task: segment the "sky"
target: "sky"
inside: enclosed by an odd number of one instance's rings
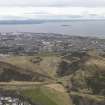
[[[105,6],[105,0],[0,0],[0,5],[3,6],[77,6],[84,7],[82,6],[87,7],[100,7]]]
[[[76,18],[83,19],[91,19],[91,18],[95,19],[99,18],[101,19],[105,18],[105,0],[0,0],[0,20],[18,20],[35,19],[78,19]]]

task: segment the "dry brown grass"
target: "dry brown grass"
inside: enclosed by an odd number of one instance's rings
[[[57,64],[59,63],[60,59],[60,57],[54,56],[46,56],[42,57],[43,60],[39,63],[33,63],[29,60],[31,59],[35,56],[10,56],[6,58],[5,61],[9,63],[18,67],[22,67],[21,68],[30,70],[34,72],[37,72],[48,75],[49,76],[54,77],[55,73],[56,75]]]

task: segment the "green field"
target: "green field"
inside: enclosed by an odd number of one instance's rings
[[[69,100],[69,95],[65,92],[60,92],[53,89],[42,86],[43,87],[39,87],[32,89],[24,90],[20,93],[24,96],[30,98],[32,102],[41,104],[42,105],[71,105],[70,98]]]

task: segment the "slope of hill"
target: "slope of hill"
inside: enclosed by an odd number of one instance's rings
[[[69,54],[71,55],[67,55],[63,57],[63,61],[61,61],[61,63],[57,73],[61,78],[62,76],[64,77],[68,76],[69,78],[66,80],[70,81],[66,84],[71,97],[72,97],[73,101],[75,104],[76,105],[104,105],[105,103],[105,58],[102,57],[98,55],[93,52],[77,52],[73,53]]]
[[[78,52],[75,52],[69,53],[62,55],[47,55],[41,56],[43,55],[27,56],[9,56],[3,59],[0,63],[0,81],[5,81],[13,84],[2,84],[1,83],[0,87],[5,89],[9,89],[10,86],[11,88],[16,90],[20,88],[18,86],[23,86],[19,89],[21,90],[21,94],[32,99],[32,101],[36,102],[42,105],[71,105],[75,104],[76,105],[104,105],[105,103],[105,59],[104,57],[97,54],[93,51],[81,52],[82,51]],[[40,82],[36,85],[35,82]],[[21,81],[20,83],[16,81]],[[22,85],[22,80],[24,84]],[[31,83],[33,84],[29,84],[29,82]],[[13,86],[15,85],[16,87]],[[72,103],[73,100],[73,104]]]
[[[7,62],[18,67],[25,69],[27,69],[33,72],[37,72],[41,74],[49,76],[53,78],[56,74],[56,70],[61,58],[57,55],[38,55],[34,56],[10,56],[5,58],[4,61],[5,62]]]
[[[18,66],[10,64],[11,63],[3,62],[1,60],[0,65],[0,81],[4,82],[17,81],[43,81],[52,79],[48,76],[47,75],[36,72],[30,71],[32,70],[22,68]]]

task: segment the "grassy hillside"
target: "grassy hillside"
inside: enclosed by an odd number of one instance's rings
[[[97,54],[90,51],[88,52],[76,52],[59,55],[59,56],[55,54],[51,55],[52,54],[46,54],[31,56],[17,56],[11,55],[7,57],[3,58],[0,64],[0,78],[3,77],[4,79],[8,79],[8,72],[10,76],[11,77],[9,82],[14,84],[2,84],[2,87],[5,88],[5,85],[9,90],[9,86],[16,89],[18,88],[18,90],[20,85],[21,86],[20,91],[22,88],[21,94],[26,97],[31,98],[32,102],[36,102],[42,105],[72,105],[72,101],[73,101],[75,105],[104,105],[105,101],[105,58]],[[28,82],[27,78],[24,85],[21,84],[23,80],[22,77],[26,76],[24,77],[30,77],[30,87]],[[16,78],[16,77],[20,78],[21,83],[16,82],[20,80]],[[35,81],[39,83],[36,85]],[[74,102],[79,101],[76,103]]]
[[[0,73],[0,74],[4,76],[1,77],[6,77],[5,79],[7,79],[7,75],[8,77],[10,74],[10,80],[8,84],[7,82],[9,81],[3,82],[1,82],[0,85],[1,88],[9,90],[14,90],[19,91],[21,95],[25,97],[30,99],[33,103],[38,103],[38,105],[72,105],[72,103],[70,99],[69,95],[65,90],[63,86],[58,84],[54,84],[56,83],[56,74],[57,68],[61,58],[56,55],[46,55],[40,56],[42,55],[32,56],[12,56],[14,55],[6,57],[3,59],[2,59],[0,67],[3,72]],[[31,80],[33,81],[33,82],[29,81],[26,78],[25,80],[27,81],[25,81],[19,77],[24,77],[23,75],[21,76],[21,74],[23,74],[27,77],[32,76]],[[19,80],[15,78],[16,76],[21,79],[20,82],[18,82]],[[26,76],[26,74],[29,74],[29,76]],[[47,76],[49,79],[45,79]],[[51,79],[49,78],[53,79],[54,80],[49,80]],[[35,79],[35,83],[34,83],[34,79]],[[8,73],[7,71],[8,69]],[[8,74],[9,72],[9,75]],[[39,81],[40,80],[42,81]],[[44,80],[46,81],[43,81]],[[22,82],[23,81],[25,82]]]
[[[63,78],[68,76],[67,80],[65,81],[69,81],[67,83],[67,87],[68,91],[70,94],[72,98],[75,105],[104,105],[105,103],[105,58],[102,57],[96,54],[94,54],[90,52],[80,53],[77,52],[72,54],[64,56],[62,61],[61,62],[62,65],[60,67],[59,72],[57,72],[60,77],[64,76],[63,77]]]
[[[56,71],[59,60],[60,62],[60,57],[59,57],[56,55],[46,55],[40,56],[42,55],[38,56],[40,55],[36,56],[9,56],[9,57],[5,59],[5,61],[16,66],[26,69],[28,69],[33,72],[36,72],[48,75],[49,76],[54,77],[56,75]],[[39,56],[40,59],[41,57],[41,61],[37,62],[36,62]]]
[[[72,104],[68,95],[66,92],[62,92],[54,90],[54,89],[43,86],[44,87],[39,87],[32,89],[22,91],[22,93],[21,94],[26,97],[30,98],[32,101],[33,102],[39,103],[41,105],[72,105]]]

